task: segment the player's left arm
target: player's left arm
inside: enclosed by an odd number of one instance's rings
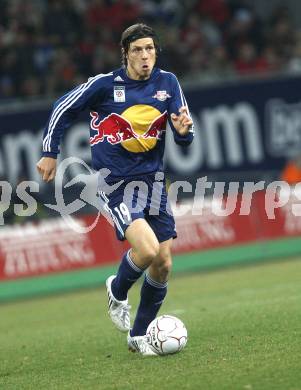
[[[192,128],[193,124],[193,122],[190,116],[189,115],[187,106],[183,106],[179,108],[179,114],[172,113],[170,117],[173,125],[175,129],[178,133],[179,135],[183,136],[187,135]]]
[[[171,85],[172,95],[169,102],[169,123],[174,135],[174,139],[177,144],[184,145],[189,145],[193,141],[194,135],[193,123],[186,100],[181,87],[175,75],[171,74]]]

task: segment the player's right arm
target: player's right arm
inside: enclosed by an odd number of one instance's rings
[[[54,106],[43,134],[43,144],[42,159],[37,163],[37,168],[43,179],[48,182],[54,179],[56,171],[56,162],[57,156],[60,152],[59,147],[61,138],[65,130],[70,127],[80,112],[88,107],[91,108],[96,102],[101,101],[105,92],[104,85],[104,81],[107,77],[112,75],[112,73],[107,74],[101,74],[91,78],[85,83],[80,85],[76,88],[66,94],[55,102]]]

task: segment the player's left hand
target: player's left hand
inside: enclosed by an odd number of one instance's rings
[[[180,135],[186,135],[189,131],[193,123],[192,119],[189,117],[188,113],[188,109],[186,106],[182,106],[179,110],[179,115],[177,115],[173,113],[171,115],[171,119],[172,123],[176,130]]]

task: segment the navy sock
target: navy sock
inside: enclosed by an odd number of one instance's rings
[[[167,282],[163,283],[159,283],[151,279],[149,275],[146,275],[144,282],[141,289],[141,298],[137,313],[132,330],[131,331],[131,336],[138,336],[145,335],[147,328],[150,323],[156,316],[162,304],[167,292]]]
[[[120,264],[116,278],[112,281],[111,288],[113,294],[116,299],[122,301],[127,299],[127,294],[132,285],[137,281],[144,271],[137,266],[130,257],[129,250],[124,255]]]

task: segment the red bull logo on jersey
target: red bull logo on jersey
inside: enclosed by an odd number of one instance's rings
[[[92,118],[90,123],[91,129],[97,131],[96,135],[90,138],[90,144],[94,145],[107,139],[107,141],[113,145],[132,138],[138,138],[138,135],[134,131],[130,123],[125,119],[119,115],[114,113],[99,121],[99,114],[96,112],[90,112],[90,115]]]
[[[112,145],[119,144],[127,150],[136,153],[149,151],[155,147],[158,141],[162,139],[163,132],[166,130],[167,116],[167,112],[162,113],[154,107],[146,105],[136,105],[128,108],[120,115],[115,113],[111,114],[102,120],[99,120],[99,114],[96,112],[91,112],[91,129],[96,131],[98,133],[90,138],[90,144],[93,145],[106,140]]]

